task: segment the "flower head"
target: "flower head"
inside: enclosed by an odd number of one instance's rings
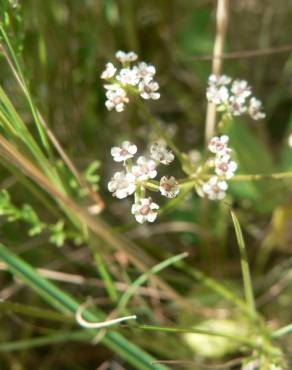
[[[160,98],[160,94],[161,93],[157,92],[159,88],[159,84],[155,81],[149,80],[151,81],[146,80],[142,80],[139,84],[139,92],[141,97],[146,100],[153,99],[151,100],[156,100]]]
[[[217,105],[225,104],[228,101],[229,95],[228,89],[224,86],[220,86],[212,85],[207,88],[207,94],[206,92],[207,99],[208,101],[213,103]]]
[[[156,142],[157,143],[152,144],[150,148],[150,155],[152,159],[165,165],[169,165],[174,159],[174,155],[171,150],[169,150],[166,146],[166,145]]]
[[[251,95],[251,88],[245,80],[234,80],[232,84],[231,91],[234,95],[235,97],[245,99]]]
[[[210,200],[220,200],[224,198],[225,197],[228,186],[227,182],[223,180],[220,180],[217,176],[213,176],[208,182],[203,185],[203,192],[207,195]]]
[[[237,168],[238,167],[236,162],[231,160],[230,160],[224,156],[223,157],[219,157],[215,159],[215,171],[218,176],[226,178],[228,180],[232,178]]]
[[[101,77],[103,79],[111,79],[115,74],[117,70],[113,64],[111,63],[107,63],[106,66],[105,70],[102,72]]]
[[[139,78],[135,69],[131,68],[122,68],[116,78],[119,81],[124,85],[130,85],[134,86],[138,84],[139,80]]]
[[[112,195],[118,198],[118,199],[122,199],[134,193],[136,189],[135,182],[135,178],[134,174],[122,172],[116,172],[109,183],[108,184],[108,190],[114,194]]]
[[[244,98],[240,96],[231,96],[229,99],[228,104],[228,108],[231,114],[232,114],[235,116],[240,116],[246,112],[247,110],[245,98]]]
[[[160,180],[159,189],[161,194],[166,197],[170,198],[174,198],[178,195],[180,190],[179,185],[175,178],[172,176],[163,176]]]
[[[116,57],[122,64],[132,62],[136,60],[137,60],[138,56],[135,52],[132,51],[128,52],[121,51],[117,51],[115,55],[116,55]]]
[[[155,203],[153,202],[151,197],[147,198],[143,198],[141,199],[137,202],[132,205],[131,213],[135,216],[137,222],[141,223],[141,224],[147,221],[150,222],[154,222],[157,216],[157,211],[160,207]]]
[[[231,78],[228,76],[224,75],[218,76],[214,74],[213,74],[209,76],[208,83],[210,85],[216,85],[218,86],[227,85],[231,82]]]
[[[107,90],[106,95],[107,99],[105,103],[106,106],[108,110],[110,110],[114,109],[118,112],[124,111],[125,105],[129,102],[129,98],[127,96],[126,91],[122,88],[115,84],[111,84],[113,85],[104,85]]]
[[[113,158],[113,160],[117,162],[121,162],[133,157],[137,151],[137,146],[134,144],[128,141],[124,141],[121,145],[120,147],[113,147],[111,150],[111,154]]]
[[[211,152],[217,155],[224,154],[222,153],[226,154],[226,151],[228,148],[227,144],[228,145],[229,138],[227,135],[223,135],[220,137],[216,136],[211,139],[209,143],[208,148]]]
[[[249,105],[249,113],[251,117],[255,120],[259,120],[265,118],[266,114],[263,112],[262,111],[262,102],[254,97],[253,96],[250,100]]]
[[[148,81],[152,80],[155,74],[156,74],[156,70],[154,66],[150,64],[148,64],[144,62],[140,62],[137,66],[134,66],[135,71],[136,69],[137,76],[143,80]]]
[[[157,174],[156,165],[155,161],[144,156],[140,156],[137,160],[137,164],[132,167],[132,172],[139,180],[144,181],[155,178]]]

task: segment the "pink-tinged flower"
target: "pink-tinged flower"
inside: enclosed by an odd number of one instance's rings
[[[263,111],[262,113],[262,102],[254,97],[253,96],[250,100],[249,105],[249,112],[250,116],[255,120],[259,120],[262,119],[266,117],[266,115]]]
[[[210,85],[207,89],[206,95],[208,101],[213,103],[217,105],[225,104],[228,101],[229,95],[228,89],[224,86],[220,86]]]
[[[130,85],[134,86],[138,84],[139,82],[139,78],[135,69],[127,68],[122,68],[119,73],[116,77],[118,81],[119,81],[124,85]]]
[[[147,100],[151,99],[156,100],[160,98],[160,93],[156,91],[159,89],[159,84],[155,81],[149,80],[151,81],[143,80],[139,83],[139,91],[140,95],[143,99]]]
[[[236,162],[228,159],[227,161],[225,157],[219,157],[215,159],[215,171],[218,176],[226,178],[227,180],[231,179],[234,175],[234,174],[238,167]]]
[[[178,195],[180,190],[179,185],[175,178],[173,176],[167,177],[169,176],[163,176],[160,181],[159,189],[161,194],[166,197],[170,198],[174,198]]]
[[[140,62],[138,65],[133,67],[134,70],[135,68],[138,77],[142,79],[143,80],[148,81],[152,80],[155,74],[156,74],[156,70],[154,66],[150,64],[148,64],[144,62]]]
[[[144,198],[139,200],[139,201],[132,205],[131,213],[135,216],[135,218],[138,223],[150,222],[154,222],[157,216],[157,212],[159,208],[157,204],[152,201],[152,198],[148,197],[150,198]]]
[[[169,165],[174,159],[174,155],[171,150],[169,150],[166,146],[166,145],[156,142],[150,146],[150,155],[152,159],[165,165]]]
[[[213,176],[209,181],[203,185],[203,191],[207,196],[210,200],[222,200],[226,195],[226,191],[228,187],[228,185],[226,181],[220,180],[217,176]]]
[[[216,136],[211,139],[209,143],[208,148],[210,151],[211,152],[217,155],[223,154],[221,153],[227,154],[228,150],[228,144],[229,138],[227,135],[223,135],[220,137]]]
[[[122,199],[134,193],[136,189],[135,182],[136,179],[134,175],[130,173],[126,173],[123,171],[121,172],[116,172],[109,183],[108,184],[108,190],[113,193],[113,196],[119,198],[117,199]]]
[[[233,84],[232,82],[231,92],[238,98],[240,98],[245,99],[251,95],[251,88],[245,80],[234,80]]]
[[[136,154],[137,150],[137,146],[134,144],[128,141],[124,141],[121,145],[120,147],[113,147],[111,150],[111,154],[113,158],[113,160],[117,162],[121,162],[133,157]]]
[[[240,97],[235,96],[231,96],[229,99],[228,104],[228,108],[231,114],[235,116],[240,116],[246,112],[247,110],[247,108],[245,98],[238,96]]]
[[[105,70],[102,72],[101,77],[103,79],[111,79],[115,74],[117,70],[113,64],[111,63],[107,63],[106,66]]]
[[[132,51],[128,52],[121,51],[117,51],[115,55],[116,55],[116,57],[122,64],[132,62],[136,60],[137,60],[138,56],[135,52]]]
[[[140,156],[137,160],[137,164],[132,167],[132,172],[136,177],[138,179],[142,181],[146,181],[146,180],[155,178],[157,174],[156,165],[155,161],[151,159],[149,159],[144,156]]]
[[[115,84],[111,84],[113,85],[107,85],[103,86],[107,89],[106,95],[107,99],[105,103],[107,109],[110,110],[114,109],[118,112],[122,112],[125,108],[125,104],[129,103],[129,99],[127,96],[126,91],[122,88]]]

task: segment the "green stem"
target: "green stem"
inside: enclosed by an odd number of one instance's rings
[[[235,213],[231,209],[231,214],[234,226],[240,253],[241,266],[243,278],[244,287],[245,295],[246,300],[251,312],[252,316],[256,317],[257,315],[255,302],[252,283],[251,275],[249,265],[247,253],[245,244],[240,225]]]

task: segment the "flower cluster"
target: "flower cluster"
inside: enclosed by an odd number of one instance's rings
[[[252,96],[252,90],[246,80],[233,80],[229,77],[225,75],[217,76],[215,75],[211,75],[208,80],[207,97],[208,101],[216,104],[218,111],[227,112],[235,116],[240,116],[248,112],[252,119],[257,120],[265,118],[265,114],[262,110],[262,104],[259,100]]]
[[[209,199],[214,200],[220,200],[225,197],[228,184],[226,180],[230,180],[234,175],[237,168],[236,162],[231,159],[231,154],[232,150],[228,146],[229,137],[224,135],[220,137],[213,137],[209,143],[208,148],[209,150],[214,156],[210,162],[214,168],[215,175],[211,177],[209,181],[204,184],[202,189],[204,194],[206,194]]]
[[[107,81],[108,83],[104,85],[106,92],[106,100],[105,104],[108,110],[113,110],[114,108],[117,112],[121,112],[125,109],[125,105],[129,102],[129,93],[138,94],[144,99],[148,100],[151,99],[156,100],[160,98],[159,85],[154,79],[156,73],[156,69],[153,65],[142,62],[132,65],[138,58],[137,54],[133,52],[128,52],[118,51],[116,54],[117,61],[121,63],[121,68],[119,70],[113,63],[107,63],[105,69],[101,74],[101,78]]]
[[[150,222],[154,222],[157,216],[159,206],[153,201],[151,197],[146,197],[146,189],[157,190],[164,196],[168,198],[173,198],[177,196],[180,190],[178,182],[173,176],[163,176],[157,185],[151,182],[157,175],[157,169],[160,164],[169,165],[174,159],[174,154],[162,143],[155,143],[151,145],[149,152],[147,156],[139,156],[133,164],[133,158],[137,151],[136,145],[128,141],[124,141],[121,146],[111,148],[111,154],[114,161],[123,163],[124,170],[116,172],[108,184],[108,189],[117,199],[122,199],[134,194],[135,202],[132,206],[131,211],[138,223]]]

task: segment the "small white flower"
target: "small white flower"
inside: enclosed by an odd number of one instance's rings
[[[137,65],[139,66],[134,66],[135,71],[136,70],[138,77],[146,81],[151,81],[156,73],[156,70],[154,66],[150,64],[148,64],[144,62],[141,62]]]
[[[128,141],[124,141],[121,145],[120,147],[113,147],[111,150],[111,154],[113,158],[113,160],[117,162],[121,162],[133,157],[137,151],[137,146],[134,144]]]
[[[166,145],[155,142],[157,143],[152,144],[150,148],[150,155],[152,159],[165,165],[169,165],[174,159],[174,155],[171,150],[167,149]]]
[[[159,207],[157,204],[152,201],[152,198],[145,198],[141,199],[136,203],[132,205],[131,213],[135,216],[137,222],[142,224],[143,223],[147,221],[150,222],[154,222],[157,216],[157,209],[158,211]]]
[[[240,98],[245,99],[251,95],[251,88],[245,80],[234,80],[233,84],[232,82],[231,92],[238,98]]]
[[[224,104],[228,101],[229,95],[228,89],[224,86],[216,87],[218,86],[212,85],[207,88],[206,96],[208,101],[213,103],[217,105]]]
[[[208,148],[212,153],[220,155],[222,153],[226,154],[226,149],[228,149],[227,143],[228,145],[229,138],[227,135],[223,135],[220,137],[216,136],[211,139],[209,143]]]
[[[231,82],[231,78],[230,77],[225,75],[217,76],[215,74],[211,74],[213,75],[210,75],[208,81],[209,85],[218,85],[216,86],[223,85],[227,85]]]
[[[127,68],[122,68],[116,78],[119,81],[124,85],[130,85],[134,86],[138,84],[139,80],[139,77],[137,76],[137,72],[135,69]]]
[[[140,95],[142,98],[147,100],[150,99],[156,100],[160,98],[160,93],[156,91],[159,89],[159,85],[156,81],[152,81],[142,80],[139,84],[139,91]]]
[[[127,96],[126,91],[122,88],[115,84],[111,84],[113,85],[104,85],[107,90],[106,95],[107,99],[105,103],[107,109],[110,110],[114,109],[118,112],[122,112],[124,110],[125,106],[129,101],[129,99]]]
[[[228,186],[227,182],[219,179],[217,176],[213,176],[208,182],[203,185],[203,192],[207,195],[210,200],[221,200],[225,197]]]
[[[111,79],[115,74],[117,70],[113,64],[111,63],[107,63],[106,66],[105,70],[102,72],[101,77],[103,79]]]
[[[224,176],[227,180],[231,179],[234,175],[234,174],[238,167],[236,162],[234,161],[227,160],[227,162],[225,157],[219,157],[215,159],[215,171],[218,176]]]
[[[144,156],[140,156],[137,160],[137,164],[132,167],[132,172],[139,180],[144,181],[155,178],[157,174],[156,165],[155,161],[151,159],[149,159]]]
[[[228,103],[229,112],[235,116],[239,116],[243,114],[247,111],[247,108],[245,102],[245,98],[244,98],[240,96],[231,96]]]
[[[116,57],[122,64],[131,62],[137,60],[138,56],[135,52],[131,51],[127,53],[128,52],[121,51],[117,51],[115,55],[116,55]]]
[[[249,113],[251,117],[255,120],[259,120],[265,118],[266,114],[263,112],[262,111],[262,102],[254,97],[253,96],[250,100],[249,105]]]
[[[117,199],[122,199],[134,193],[136,189],[135,182],[135,178],[134,174],[122,172],[116,172],[109,183],[108,184],[108,190],[113,193],[113,196],[119,198]]]
[[[178,195],[180,190],[179,185],[175,178],[173,176],[167,177],[169,176],[163,176],[160,180],[160,182],[159,189],[162,195],[167,197],[170,198],[174,198]]]

